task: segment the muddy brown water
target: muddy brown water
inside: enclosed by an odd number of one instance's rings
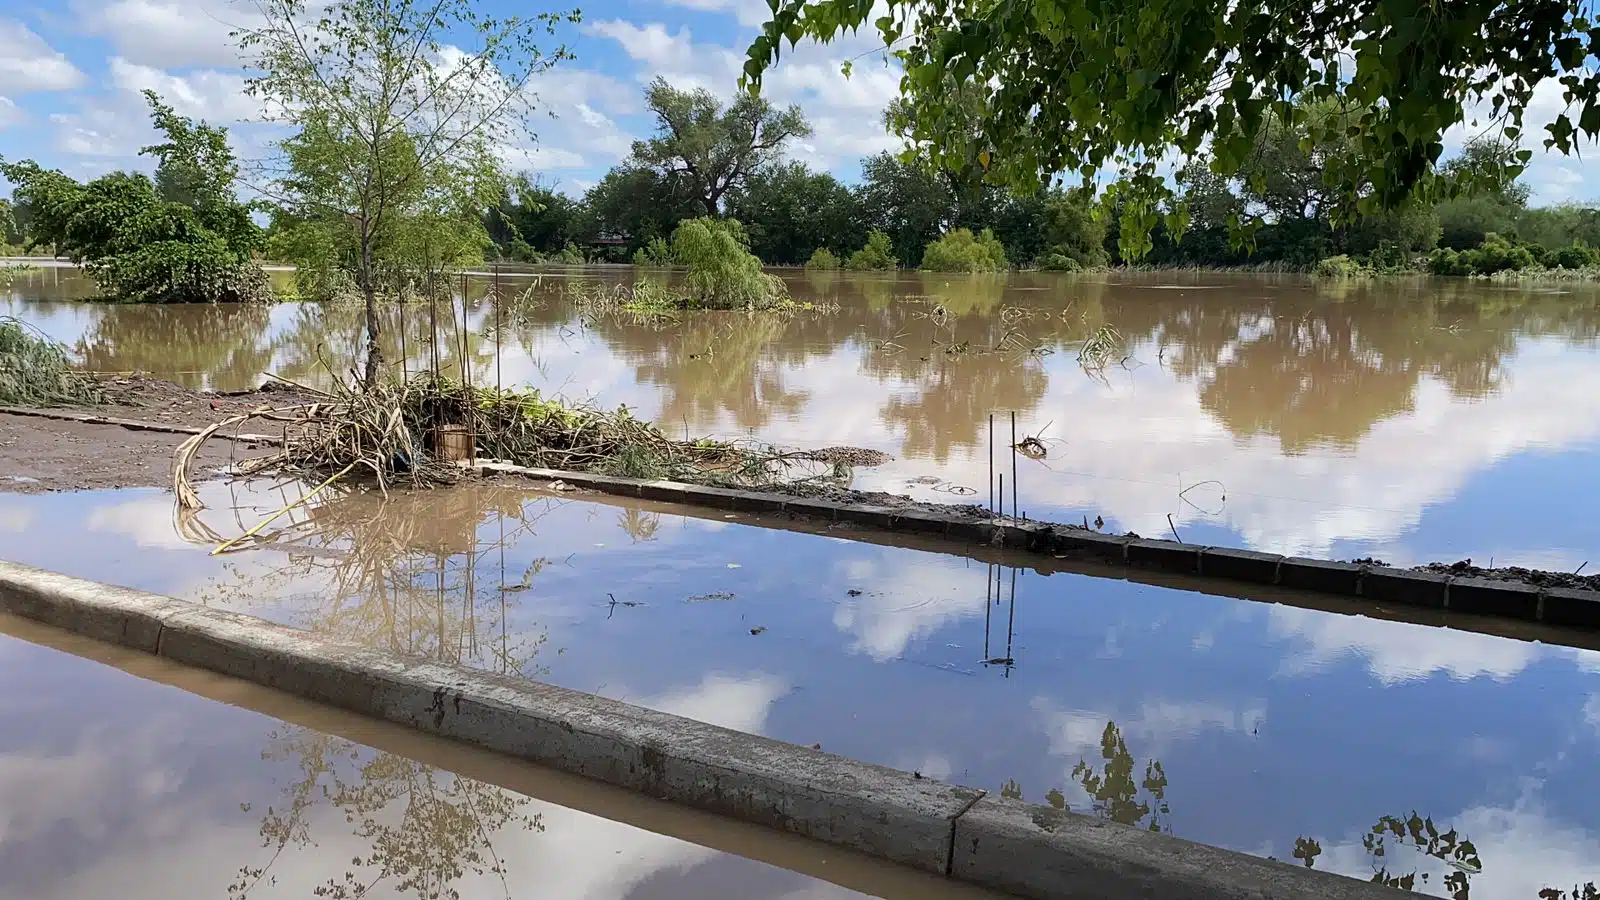
[[[839,304],[838,314],[789,319],[710,313],[659,324],[581,318],[561,299],[561,286],[575,279],[628,281],[626,269],[561,270],[537,279],[506,273],[492,302],[493,278],[470,279],[464,343],[459,303],[384,309],[390,359],[407,350],[408,364],[459,372],[464,349],[475,382],[522,386],[611,406],[624,404],[675,432],[759,437],[802,446],[857,445],[891,453],[894,463],[856,472],[857,486],[906,492],[928,499],[989,499],[989,415],[1000,416],[995,455],[1009,482],[1009,412],[1017,411],[1019,435],[1040,435],[1048,456],[1020,461],[1014,487],[1022,508],[1033,517],[1105,522],[1107,529],[1302,555],[1379,558],[1402,564],[1463,559],[1570,571],[1600,553],[1600,520],[1588,510],[1600,484],[1600,285],[1506,286],[1461,280],[1314,281],[1301,278],[1178,274],[1122,277],[783,274],[798,298]],[[360,344],[360,310],[354,306],[156,307],[71,302],[91,289],[72,269],[47,269],[15,278],[0,306],[66,342],[89,367],[108,372],[143,370],[199,387],[238,389],[258,384],[265,369],[313,384],[346,370]],[[1081,342],[1104,325],[1121,335],[1121,347],[1087,368],[1079,362]]]
[[[1416,872],[1431,893],[1464,872],[1475,896],[1522,898],[1600,878],[1600,656],[1591,650],[1393,620],[1383,610],[1329,609],[1208,595],[1187,589],[991,565],[930,551],[749,526],[737,516],[687,516],[613,499],[601,504],[504,484],[409,495],[334,498],[289,515],[248,551],[214,558],[208,551],[299,496],[298,485],[207,484],[207,511],[175,520],[169,494],[145,489],[0,497],[0,556],[210,603],[390,649],[526,675],[927,774],[1283,860],[1313,849],[1317,866],[1361,877]],[[675,431],[881,449],[897,459],[854,474],[854,485],[943,501],[986,498],[989,414],[1043,439],[1046,458],[1017,460],[1019,504],[1032,515],[1278,552],[1407,563],[1458,559],[1569,570],[1600,563],[1600,528],[1589,509],[1600,485],[1600,291],[1583,286],[1544,289],[1423,280],[1321,284],[1303,279],[1172,275],[1120,278],[785,275],[797,296],[839,304],[837,314],[780,320],[711,313],[664,324],[582,319],[555,290],[565,278],[628,279],[627,270],[591,270],[543,280],[502,278],[502,302],[485,300],[491,279],[470,282],[465,344],[471,378],[627,406]],[[99,371],[146,370],[199,387],[248,388],[264,369],[315,384],[358,346],[359,311],[349,307],[159,308],[72,303],[86,288],[69,269],[19,278],[3,310],[41,325]],[[460,371],[459,308],[386,308],[396,359],[403,321],[407,363]],[[1446,861],[1391,836],[1381,858],[1362,845],[1377,822],[1415,812],[1472,840],[1480,859]],[[1084,367],[1080,341],[1107,325],[1123,339],[1122,357]],[[203,746],[152,783],[218,764]],[[54,760],[97,738],[66,738],[35,755]],[[73,667],[61,690],[99,696]],[[129,699],[128,715],[159,715],[159,706]]]

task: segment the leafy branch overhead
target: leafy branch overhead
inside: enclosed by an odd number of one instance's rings
[[[1351,152],[1328,158],[1322,177],[1338,220],[1450,195],[1462,187],[1435,177],[1447,130],[1466,122],[1477,134],[1522,141],[1524,120],[1541,85],[1558,90],[1564,107],[1542,134],[1544,147],[1571,154],[1582,136],[1600,137],[1600,74],[1592,64],[1600,33],[1587,4],[1568,0],[1492,0],[1488,2],[1401,0],[1152,0],[1140,3],[980,2],[966,0],[769,0],[773,15],[749,49],[742,82],[755,91],[787,45],[809,38],[827,42],[870,23],[904,68],[894,122],[912,145],[948,169],[979,158],[990,179],[1028,189],[1062,176],[1091,178],[1106,169],[1121,173],[1125,208],[1154,212],[1173,195],[1156,167],[1164,158],[1207,153],[1212,172],[1233,178],[1252,162],[1260,133],[1273,120],[1318,145],[1339,132]],[[1516,177],[1532,155],[1519,147],[1498,163],[1493,178]],[[1168,210],[1166,225],[1178,233],[1184,224],[1177,210]],[[1318,103],[1334,105],[1341,115],[1315,115]],[[986,109],[974,135],[973,103]]]

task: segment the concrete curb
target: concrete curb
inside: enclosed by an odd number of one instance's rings
[[[892,532],[940,537],[969,544],[989,545],[1074,560],[1109,563],[1126,567],[1288,588],[1407,606],[1600,631],[1600,591],[1540,587],[1517,582],[1455,576],[1381,566],[1292,557],[1245,550],[1103,534],[1073,525],[967,515],[820,500],[788,495],[517,466],[505,463],[481,462],[475,466],[480,472],[558,481],[600,493],[744,512],[786,514]]]
[[[1399,896],[1389,889],[1015,801],[831,754],[541,683],[438,663],[418,662],[369,648],[331,641],[252,617],[0,562],[0,611],[233,677],[688,806],[803,836],[974,884],[1043,900],[1082,890],[1084,897],[1155,896],[1181,898],[1374,898]]]

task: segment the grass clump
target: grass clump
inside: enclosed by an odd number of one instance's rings
[[[1313,270],[1317,277],[1343,279],[1365,277],[1373,274],[1373,269],[1369,266],[1344,254],[1340,254],[1320,260]]]
[[[891,238],[887,233],[875,229],[869,232],[866,245],[852,254],[848,263],[848,269],[860,271],[887,270],[896,268],[898,261],[894,253]]]
[[[72,367],[69,358],[61,347],[15,318],[0,316],[0,404],[38,407],[64,405],[83,405],[105,403],[105,396],[93,382]]]
[[[842,263],[838,257],[825,247],[818,247],[806,264],[806,269],[821,270],[838,270]]]
[[[1009,266],[1003,246],[990,229],[985,229],[976,237],[970,229],[959,228],[948,232],[925,249],[922,265],[923,270],[943,272],[991,272],[1004,270]]]

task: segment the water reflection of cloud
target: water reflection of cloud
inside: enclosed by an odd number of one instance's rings
[[[1442,672],[1457,680],[1485,677],[1504,682],[1539,658],[1544,649],[1538,644],[1464,631],[1273,605],[1266,610],[1269,634],[1297,642],[1297,650],[1282,660],[1279,674],[1306,675],[1337,664],[1352,655],[1361,659],[1373,676],[1386,685],[1419,679]]]
[[[0,532],[7,533],[23,533],[34,521],[36,517],[34,510],[19,506],[13,506],[0,502]]]
[[[978,584],[984,580],[986,569],[956,568],[923,559],[921,565],[896,555],[896,564],[886,565],[877,560],[857,559],[838,564],[839,573],[847,583],[865,586],[862,595],[842,601],[835,608],[832,621],[838,629],[855,637],[849,652],[865,653],[879,662],[902,656],[913,641],[929,636],[955,620],[982,615],[986,602],[985,589]]]

